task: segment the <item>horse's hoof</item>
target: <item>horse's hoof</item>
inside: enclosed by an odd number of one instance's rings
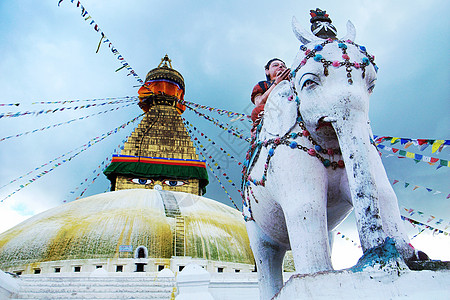
[[[413,256],[408,259],[408,262],[417,261],[425,261],[430,260],[430,259],[427,254],[422,251],[415,250]]]

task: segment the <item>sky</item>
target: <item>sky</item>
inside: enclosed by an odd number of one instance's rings
[[[374,135],[419,139],[449,139],[449,57],[443,49],[449,48],[449,19],[443,16],[449,9],[449,1],[365,1],[314,1],[314,5],[301,1],[283,1],[276,4],[272,1],[155,1],[81,0],[92,19],[85,21],[76,5],[66,0],[58,7],[58,1],[5,0],[0,2],[0,96],[0,103],[20,103],[20,106],[0,106],[0,113],[49,110],[65,107],[65,111],[0,119],[0,138],[27,132],[50,126],[51,128],[0,141],[0,199],[0,233],[31,216],[74,199],[87,187],[83,197],[107,191],[109,183],[102,174],[91,184],[102,165],[118,148],[137,123],[131,124],[81,152],[79,147],[138,116],[142,111],[124,100],[126,96],[136,96],[139,83],[123,69],[115,72],[121,65],[104,42],[96,54],[101,35],[89,24],[93,19],[114,46],[143,80],[149,70],[157,66],[164,55],[168,53],[174,67],[184,76],[186,87],[186,100],[207,106],[245,113],[251,112],[250,91],[257,82],[264,79],[264,65],[271,58],[280,57],[289,67],[301,45],[290,29],[293,15],[304,28],[309,28],[309,10],[318,7],[328,12],[341,37],[345,35],[345,24],[350,18],[357,30],[355,42],[365,45],[379,67],[377,85],[371,98],[370,118]],[[444,220],[437,228],[443,229],[450,224],[449,167],[440,168],[382,152],[388,178],[400,181],[394,185],[400,207],[422,212],[411,217],[421,222]],[[352,266],[362,253],[352,242],[359,242],[352,215],[337,230],[332,263],[338,268]],[[247,145],[187,111],[183,116],[239,160],[244,157]],[[412,244],[428,253],[433,259],[450,260],[450,236],[434,235],[427,230],[412,240]],[[213,146],[205,145],[236,184],[240,182],[240,169]],[[75,106],[109,101],[39,104],[34,102],[55,102],[67,100],[103,99],[120,96],[119,103],[74,110]],[[210,182],[206,196],[232,206],[231,202],[211,173]],[[430,147],[422,151],[415,144],[406,151],[449,160],[449,147],[432,154]],[[21,185],[61,160],[51,161],[65,154],[64,158],[74,157],[22,189]],[[248,124],[237,121],[232,123],[225,117],[213,113],[209,115],[248,131]],[[225,184],[225,188],[240,207],[241,200],[234,187]],[[418,233],[418,229],[405,222],[410,237]],[[43,165],[44,167],[21,179],[9,183]],[[70,120],[84,118],[67,124]]]

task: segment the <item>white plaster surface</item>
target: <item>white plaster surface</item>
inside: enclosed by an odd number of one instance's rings
[[[208,300],[212,300],[214,299],[208,289],[211,278],[210,274],[200,266],[195,264],[189,264],[179,273],[176,280],[179,294],[174,298],[177,300],[196,300],[201,299]]]
[[[227,273],[213,273],[211,279],[209,286],[209,290],[215,300],[227,300],[231,299],[236,300],[240,299],[245,300],[260,300],[257,273],[241,273],[237,274]],[[290,276],[285,277],[288,279]]]
[[[157,276],[159,278],[174,278],[175,276],[173,272],[169,269],[167,268],[165,268],[159,272]]]
[[[332,300],[363,299],[367,300],[374,299],[406,299],[411,300],[415,299],[419,300],[426,299],[450,299],[450,271],[407,271],[399,276],[394,273],[390,274],[382,271],[376,271],[372,272],[368,271],[355,273],[348,271],[334,271],[305,275],[295,275],[291,277],[282,289],[274,298],[276,300],[309,299],[334,299]]]
[[[125,273],[119,274],[115,273],[109,274],[111,276],[90,276],[87,274],[62,273],[57,276],[54,274],[46,274],[26,275],[20,276],[20,286],[17,295],[11,295],[4,297],[0,297],[1,300],[6,299],[155,299],[166,300],[171,298],[174,291],[175,283],[174,278],[157,278],[156,274],[142,273]],[[3,281],[0,279],[0,286],[4,286]]]
[[[104,269],[102,268],[99,268],[95,269],[95,270],[91,272],[89,276],[92,277],[106,277],[108,276],[108,272]]]
[[[368,269],[363,272],[354,273],[347,271],[337,271],[307,275],[294,275],[285,272],[285,279],[290,278],[275,299],[338,299],[450,299],[450,271],[402,271],[400,277],[394,272],[375,271]],[[175,284],[174,277],[163,278],[155,273],[111,273],[107,276],[91,277],[86,274],[63,273],[57,275],[53,274],[23,275],[20,279],[16,279],[2,272],[0,276],[0,299],[166,299],[170,299]],[[234,273],[211,274],[209,285],[206,285],[208,294],[191,294],[194,298],[177,298],[175,299],[253,300],[259,299],[257,273]],[[190,279],[186,272],[180,279],[188,284],[194,283],[195,277]],[[208,279],[208,275],[200,274],[200,279]],[[193,291],[205,293],[204,288]],[[18,295],[12,294],[20,291]]]
[[[10,299],[11,296],[18,292],[19,288],[19,279],[14,278],[11,276],[0,270],[0,299]]]

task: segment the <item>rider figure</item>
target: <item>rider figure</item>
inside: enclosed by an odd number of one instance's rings
[[[251,116],[253,123],[257,120],[260,115],[260,113],[264,110],[264,106],[267,100],[269,95],[275,86],[283,80],[289,80],[290,69],[288,69],[283,61],[277,58],[272,58],[274,59],[269,60],[265,67],[266,81],[261,81],[254,86],[251,96],[251,102],[257,106],[253,110]]]

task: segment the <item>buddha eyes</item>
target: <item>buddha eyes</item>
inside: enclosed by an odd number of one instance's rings
[[[188,182],[183,181],[171,180],[164,180],[163,183],[169,186],[181,186],[187,183]]]
[[[186,184],[189,182],[180,180],[175,180],[165,179],[167,180],[162,180],[162,183],[168,186],[172,186],[172,187],[185,185]],[[153,180],[144,178],[133,178],[128,180],[136,184],[143,185],[148,185],[153,183]]]
[[[142,185],[147,185],[152,183],[153,181],[150,179],[136,178],[132,178],[134,179],[130,179],[131,182]]]

